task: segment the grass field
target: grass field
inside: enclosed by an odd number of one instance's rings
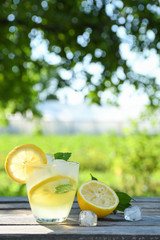
[[[26,196],[26,190],[25,186],[12,181],[7,175],[4,168],[5,159],[9,151],[11,151],[15,146],[26,143],[31,143],[35,144],[44,150],[45,153],[68,152],[72,152],[71,160],[81,163],[80,164],[79,185],[86,181],[90,180],[90,173],[101,181],[103,181],[114,189],[123,191],[133,196],[160,196],[160,182],[159,178],[160,174],[160,136],[156,135],[150,136],[145,133],[138,133],[131,135],[124,135],[118,136],[114,134],[94,135],[36,135],[32,136],[26,135],[1,135],[0,140],[0,172],[1,170],[0,178],[1,182],[0,187],[0,196]]]

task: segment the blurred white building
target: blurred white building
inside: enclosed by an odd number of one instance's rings
[[[128,123],[128,119],[135,118],[138,116],[140,110],[137,106],[128,107],[128,108],[108,106],[104,107],[93,105],[89,106],[84,104],[73,105],[63,104],[57,101],[48,101],[39,105],[39,110],[43,113],[43,118],[38,120],[32,120],[32,118],[24,119],[19,113],[9,117],[9,126],[0,129],[0,133],[8,132],[11,133],[33,133],[36,128],[42,129],[43,133],[46,134],[54,133],[55,134],[73,134],[80,133],[97,134],[101,134],[110,131],[114,131],[120,134],[125,126],[126,127]]]

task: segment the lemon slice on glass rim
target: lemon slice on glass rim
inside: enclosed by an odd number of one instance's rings
[[[5,168],[7,173],[11,179],[19,183],[25,184],[26,182],[25,171],[25,167],[26,163],[43,164],[47,164],[47,159],[45,154],[40,148],[33,144],[22,144],[24,145],[20,145],[14,148],[7,156],[5,164]]]
[[[113,212],[118,205],[119,201],[119,199],[115,192],[108,186],[104,183],[98,181],[92,180],[81,185],[78,191],[77,198],[78,203],[82,211],[83,210],[88,210],[92,211],[97,214],[98,218],[101,218],[106,216]]]

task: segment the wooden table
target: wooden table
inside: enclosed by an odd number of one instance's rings
[[[11,239],[34,240],[61,239],[70,240],[74,239],[87,240],[142,240],[148,239],[153,240],[160,240],[160,198],[134,198],[138,201],[132,205],[139,205],[142,209],[142,220],[134,222],[125,221],[123,217],[123,213],[119,213],[116,215],[111,214],[103,219],[99,219],[97,227],[80,227],[78,223],[78,215],[80,211],[77,201],[75,199],[69,218],[65,222],[58,225],[48,225],[38,224],[35,220],[31,213],[30,207],[27,198],[23,197],[0,197],[0,239]]]

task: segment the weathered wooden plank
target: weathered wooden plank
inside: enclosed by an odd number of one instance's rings
[[[19,215],[23,214],[27,215],[31,214],[31,210],[29,209],[11,209],[13,210],[3,209],[5,210],[0,210],[0,214],[6,215],[8,214],[15,215]],[[151,211],[142,211],[142,216],[160,216],[160,209],[159,211],[155,210],[153,211],[149,210]],[[79,210],[77,209],[71,209],[70,215],[74,216],[78,216],[80,212],[80,208]]]
[[[26,197],[0,197],[0,203],[3,202],[28,202],[28,198]],[[160,197],[133,197],[136,201],[141,202],[160,202]],[[77,198],[75,196],[75,202],[77,202]]]
[[[160,197],[133,197],[136,201],[141,202],[160,202]]]
[[[1,208],[0,213],[1,214],[13,214],[11,215],[20,214],[30,214],[31,213],[31,209],[6,209],[2,210]],[[81,210],[79,209],[71,209],[72,216],[73,215],[78,215],[79,214]]]
[[[0,225],[4,225],[8,226],[13,225],[39,225],[38,221],[37,223],[36,221],[32,214],[28,214],[14,215],[10,214],[12,215],[6,214],[8,215],[0,214]],[[75,215],[71,215],[67,220],[62,223],[59,224],[76,225],[74,224],[78,225],[78,217]]]
[[[28,202],[22,202],[24,203],[20,202],[10,202],[4,203],[4,202],[2,203],[1,201],[0,205],[0,209],[30,209],[30,206]],[[132,205],[137,205],[143,209],[155,209],[159,210],[160,208],[160,202],[142,202],[136,201],[138,202],[132,202]],[[73,206],[71,207],[74,209],[79,209],[79,206],[77,202],[74,202]]]
[[[11,239],[16,240],[14,239],[32,240],[58,240],[56,239],[65,240],[159,240],[159,236],[152,235],[150,236],[135,235],[137,236],[128,235],[122,236],[124,235],[114,235],[114,236],[110,234],[100,234],[90,235],[86,234],[82,236],[64,234],[59,235],[53,234],[55,235],[49,234],[28,234],[18,235],[16,234],[11,236],[7,234],[6,235],[2,235],[0,239],[7,239],[7,240]]]
[[[30,207],[29,203],[25,202],[27,203],[0,203],[0,210],[9,209],[30,209]],[[155,211],[153,210],[159,211],[160,209],[160,203],[149,203],[151,202],[147,203],[143,204],[143,203],[136,202],[136,203],[131,204],[134,205],[138,205],[142,210],[143,211],[151,211],[149,210]],[[79,207],[78,203],[73,203],[72,208],[73,209],[79,209]]]
[[[0,239],[7,239],[7,240],[11,239],[15,240],[19,239],[28,240],[59,240],[57,239],[64,240],[158,240],[160,239],[159,236],[138,236],[124,235],[126,236],[120,235],[113,235],[115,236],[108,234],[97,234],[93,236],[91,235],[85,235],[81,236],[64,234],[62,235],[54,235],[38,234],[34,234],[18,235],[16,234],[12,236],[8,235],[2,235]]]
[[[2,202],[7,203],[12,202],[10,203],[17,202],[28,202],[28,197],[0,197],[0,204],[1,202],[4,203]]]
[[[147,235],[150,236],[160,236],[160,230],[159,226],[150,226],[146,227],[142,226],[126,226],[128,227],[120,226],[110,226],[88,227],[71,226],[61,225],[42,225],[38,224],[40,225],[24,226],[9,226],[11,227],[5,226],[0,226],[0,237],[4,234],[8,235],[18,234],[22,235],[23,234],[50,234],[55,235],[53,234],[61,235],[66,234],[78,236],[93,235],[99,234],[103,236],[108,234],[113,236],[120,235],[127,236],[125,235],[136,236],[136,235],[143,236]]]
[[[12,214],[19,213],[20,215],[21,211],[20,213],[21,210],[23,214],[25,210],[30,211],[31,211],[30,207],[25,205],[14,206],[8,207],[6,205],[2,207],[0,207],[0,214],[2,213],[7,214],[7,213],[11,214],[12,212]],[[148,216],[153,215],[160,215],[160,208],[141,208],[142,214],[143,215],[145,216],[150,215]],[[71,210],[71,214],[77,214],[77,216],[80,212],[81,211],[80,208],[74,208],[74,205]]]
[[[8,202],[6,203],[0,203],[0,209],[30,209],[30,206],[28,202],[23,202],[23,203],[21,202],[17,202],[19,203],[15,202],[11,203],[13,202]],[[72,207],[72,208],[77,209],[75,208],[79,209],[79,207],[78,203],[74,203]]]
[[[20,209],[3,209],[5,210],[0,210],[0,214],[14,214],[12,215],[17,214],[31,214],[31,210],[29,209],[24,209],[26,210]]]
[[[136,201],[138,202],[134,202],[130,203],[134,206],[134,205],[138,205],[139,207],[148,209],[152,208],[157,209],[158,208],[159,210],[160,206],[160,202],[142,202]]]
[[[32,211],[29,209],[3,209],[5,210],[0,210],[0,214],[14,214],[12,215],[17,214],[28,214]],[[159,210],[153,209],[149,209],[145,210],[145,209],[143,210],[142,208],[142,215],[145,216],[160,216],[160,208]],[[81,210],[79,209],[71,209],[71,212],[69,212],[73,215],[79,215],[79,214]]]
[[[30,207],[29,203],[25,202],[24,203],[18,202],[20,203],[13,203],[15,202],[11,203],[11,202],[9,203],[0,203],[0,209],[30,209]],[[72,207],[74,209],[79,209],[79,207],[78,203],[74,203]]]
[[[142,211],[142,215],[145,216],[160,216],[160,210],[158,211]]]
[[[1,203],[0,205],[0,209],[30,209],[30,207],[29,203]]]
[[[136,202],[132,201],[131,203],[134,207],[134,205],[138,205],[139,207],[144,208],[150,209],[151,208],[160,209],[160,198],[159,201],[154,201],[156,202],[152,201],[154,202],[150,201],[146,202],[147,201],[139,201],[137,200]],[[78,202],[74,202],[73,207],[74,208],[79,208]]]
[[[132,226],[159,226],[160,228],[160,216],[143,216],[142,220],[133,222],[131,222],[124,220],[124,218],[122,214],[120,215],[112,215],[112,214],[103,219],[98,219],[98,226],[125,226],[125,227],[129,225]],[[27,214],[15,215],[11,214],[3,215],[5,214],[0,214],[0,225],[36,225],[38,224],[32,214]],[[77,225],[78,227],[78,216],[76,215],[69,215],[68,219],[64,222],[60,224],[64,224],[71,225]]]
[[[1,202],[0,205],[0,209],[30,209],[30,207],[29,202],[17,202],[19,203],[15,202],[8,202],[4,203],[6,202]],[[79,210],[79,207],[78,203],[73,203],[73,204],[72,208],[76,209],[77,207]]]

